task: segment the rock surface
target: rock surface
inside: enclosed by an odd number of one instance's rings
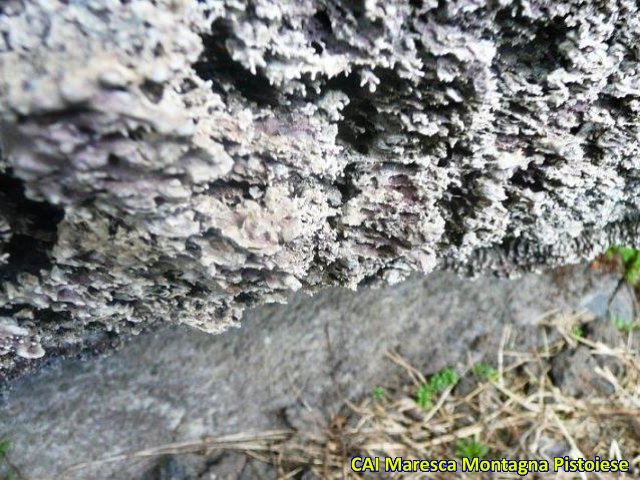
[[[108,346],[119,332],[138,332],[150,324],[171,321],[215,333],[237,323],[245,306],[285,300],[290,291],[401,281],[411,272],[449,268],[469,274],[488,272],[509,275],[593,256],[612,244],[638,242],[639,170],[639,8],[635,0],[600,1],[406,0],[203,0],[5,0],[0,6],[0,373],[18,372],[46,354],[78,351],[87,346]]]
[[[311,298],[297,294],[287,306],[265,306],[248,312],[241,328],[213,337],[186,328],[172,327],[138,337],[116,353],[90,361],[65,361],[36,375],[17,380],[0,411],[0,433],[11,439],[10,459],[28,480],[63,479],[67,480],[156,479],[169,472],[183,472],[174,478],[197,480],[262,478],[255,474],[244,477],[231,473],[246,470],[244,459],[235,456],[219,458],[215,455],[203,461],[187,456],[166,459],[154,458],[117,462],[61,475],[70,465],[174,442],[199,440],[202,436],[255,432],[292,426],[303,431],[324,426],[346,399],[358,400],[377,386],[388,388],[411,382],[406,372],[385,357],[387,351],[396,351],[427,375],[450,365],[461,371],[477,360],[496,365],[498,349],[505,329],[510,329],[506,350],[528,351],[553,340],[551,329],[546,336],[538,324],[553,311],[559,314],[584,310],[604,316],[609,296],[616,289],[617,277],[590,274],[581,267],[542,275],[529,274],[517,280],[484,279],[476,282],[447,273],[436,273],[379,290],[364,289],[358,293],[333,289]],[[590,367],[580,365],[577,355],[561,381],[561,387],[571,388]],[[619,294],[615,307],[629,308],[633,298]],[[590,324],[607,327],[607,319]]]

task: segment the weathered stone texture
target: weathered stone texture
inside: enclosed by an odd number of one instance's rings
[[[214,333],[236,323],[246,305],[284,300],[290,291],[402,281],[410,272],[449,268],[471,274],[483,271],[507,275],[593,256],[612,243],[635,243],[639,208],[639,7],[635,1],[346,0],[234,1],[8,0],[0,6],[0,138],[2,142],[0,209],[0,359],[7,366],[48,349],[65,350],[90,338],[104,340],[104,331],[134,331],[157,321],[182,322]]]

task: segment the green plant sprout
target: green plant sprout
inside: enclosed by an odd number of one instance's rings
[[[386,393],[384,388],[380,386],[376,386],[372,391],[372,396],[374,400],[379,401],[383,399]]]
[[[418,388],[416,402],[422,409],[427,410],[432,408],[433,404],[432,399],[433,393],[426,382]]]
[[[617,256],[622,261],[624,268],[624,280],[630,284],[636,286],[640,281],[640,251],[634,248],[622,246],[609,248],[605,254],[606,258],[610,260]]]
[[[12,466],[8,461],[7,457],[10,446],[10,440],[7,438],[2,438],[0,441],[0,477],[4,480],[13,480],[14,476],[13,473],[15,473]]]
[[[497,371],[492,367],[486,363],[478,362],[473,365],[472,371],[475,376],[488,381],[495,382],[499,380],[499,375]]]
[[[611,316],[611,321],[614,327],[621,332],[628,333],[640,330],[640,324],[637,322],[633,322],[626,319],[617,315]]]
[[[460,458],[484,458],[490,452],[487,446],[481,442],[471,438],[466,439],[461,439],[457,442],[456,449],[456,455]]]
[[[453,369],[448,367],[433,375],[424,384],[419,387],[417,392],[416,401],[420,407],[427,410],[433,407],[433,397],[442,392],[447,388],[456,384],[459,379],[458,375]]]
[[[572,327],[571,332],[572,335],[577,338],[583,338],[584,336],[584,332],[582,328],[580,326],[576,325],[577,326]]]
[[[10,447],[10,443],[9,439],[5,438],[0,440],[0,458],[5,458],[8,453],[8,451]]]

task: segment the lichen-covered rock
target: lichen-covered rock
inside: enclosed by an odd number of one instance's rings
[[[174,321],[216,332],[236,323],[246,305],[284,300],[290,291],[400,281],[411,272],[450,268],[470,274],[483,271],[506,275],[592,256],[612,243],[636,243],[640,200],[640,62],[640,9],[634,0],[598,1],[412,0],[204,0],[7,0],[0,5],[0,169],[0,316],[14,317],[36,343],[59,350],[123,330],[134,332],[153,322]],[[15,355],[2,355],[5,368],[21,360]]]

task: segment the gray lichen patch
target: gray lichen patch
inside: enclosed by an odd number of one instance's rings
[[[43,357],[45,352],[40,343],[38,338],[31,335],[31,332],[27,329],[18,325],[13,319],[0,317],[0,356],[7,355],[13,351],[18,356],[27,359],[35,359]]]
[[[0,127],[3,179],[21,184],[23,199],[51,214],[34,216],[30,225],[23,225],[12,195],[0,191],[0,306],[7,317],[20,310],[32,311],[35,332],[57,349],[83,343],[89,332],[134,332],[159,321],[182,322],[213,333],[237,324],[244,308],[258,303],[284,301],[291,291],[400,281],[415,270],[427,273],[438,268],[511,275],[548,265],[567,264],[598,253],[612,243],[637,243],[639,148],[638,6],[631,0],[609,2],[361,1],[181,0],[91,1],[6,1],[0,8]]]

